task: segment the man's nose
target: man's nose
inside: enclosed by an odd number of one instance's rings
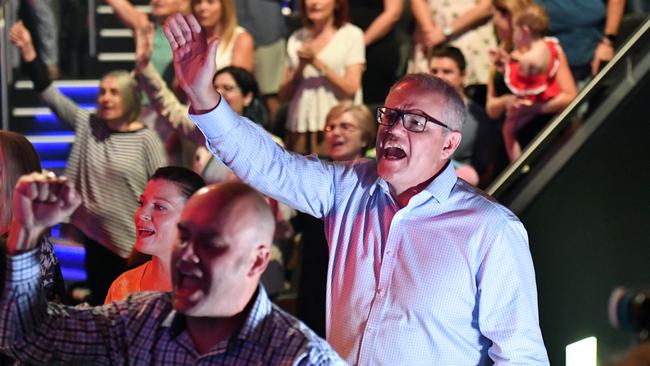
[[[181,258],[183,261],[196,264],[199,263],[199,259],[195,252],[194,253],[193,243],[189,240],[185,240],[181,250]]]
[[[386,133],[394,135],[408,133],[408,131],[404,126],[403,122],[403,118],[404,117],[401,116],[397,117],[395,123],[389,126],[384,126],[387,128]]]

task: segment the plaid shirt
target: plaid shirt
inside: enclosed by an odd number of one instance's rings
[[[46,302],[42,295],[38,251],[32,251],[7,257],[4,293],[0,302],[0,348],[11,348],[14,357],[27,364],[66,365],[255,365],[338,365],[344,363],[328,344],[299,321],[272,304],[261,285],[241,329],[228,340],[217,344],[206,354],[198,355],[184,325],[184,316],[172,310],[170,293],[147,292],[131,295],[124,301],[93,308],[71,307]]]

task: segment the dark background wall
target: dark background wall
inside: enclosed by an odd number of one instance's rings
[[[540,322],[552,365],[563,365],[565,361],[564,349],[566,345],[589,336],[597,336],[600,360],[608,360],[633,344],[633,337],[608,325],[607,304],[612,289],[617,286],[639,286],[650,289],[650,83],[647,78],[600,127],[520,216],[529,233],[531,249],[536,269],[540,311]]]

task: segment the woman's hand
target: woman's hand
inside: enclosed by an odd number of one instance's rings
[[[515,102],[506,107],[506,120],[511,124],[511,128],[515,131],[519,129],[531,121],[535,117],[541,113],[541,109],[542,103],[536,103],[529,100],[518,98]]]
[[[172,49],[175,74],[186,93],[194,111],[198,112],[211,110],[220,102],[220,96],[211,84],[217,69],[215,62],[218,40],[212,40],[208,46],[207,39],[195,17],[190,14],[185,18],[182,14],[178,13],[168,17],[163,29]]]
[[[314,63],[313,62],[316,56],[316,54],[310,42],[307,43],[303,44],[302,47],[297,50],[297,54],[299,58],[300,61],[305,63],[306,64]]]
[[[33,45],[32,38],[30,33],[21,21],[19,21],[13,25],[10,31],[10,39],[13,44],[18,48],[21,54],[22,59],[27,62],[31,62],[36,58],[37,54],[35,49]]]

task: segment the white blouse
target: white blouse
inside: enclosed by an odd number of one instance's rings
[[[303,78],[297,87],[289,106],[286,128],[293,132],[322,131],[325,124],[325,117],[331,108],[347,98],[312,65],[307,65],[303,70]],[[365,64],[365,47],[362,29],[347,23],[338,29],[327,45],[317,53],[318,59],[325,63],[329,69],[343,76],[348,65]],[[310,37],[310,32],[305,28],[301,28],[293,33],[288,41],[287,48],[289,68],[297,68],[299,61],[297,52]],[[360,87],[355,94],[354,103],[362,104],[362,91]]]

